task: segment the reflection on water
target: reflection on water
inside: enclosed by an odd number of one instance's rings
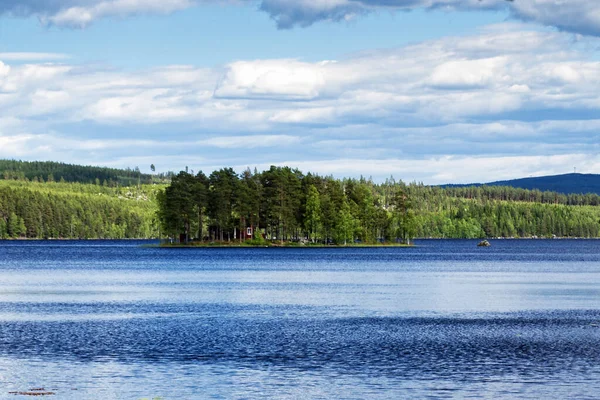
[[[600,388],[600,241],[500,241],[479,252],[473,241],[424,241],[415,249],[160,249],[139,247],[137,242],[0,242],[0,398],[16,398],[7,392],[40,387],[57,392],[55,398],[67,399],[212,398],[441,398],[595,398]]]

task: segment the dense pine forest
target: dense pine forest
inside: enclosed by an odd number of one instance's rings
[[[498,186],[520,188],[525,189],[556,192],[564,194],[575,193],[587,193],[600,194],[600,175],[594,174],[568,173],[568,174],[536,177],[532,177],[487,183],[486,186]],[[457,187],[482,186],[482,184],[470,184],[466,185],[463,184],[459,185],[445,185],[445,187]]]
[[[56,182],[41,183],[24,180],[0,180],[0,238],[36,238],[40,239],[57,238],[89,239],[104,238],[124,239],[129,238],[159,238],[159,233],[156,222],[156,193],[163,187],[156,185],[145,185],[129,187],[113,187],[91,184]]]
[[[414,183],[408,184],[390,178],[380,184],[366,178],[344,179],[316,175],[285,167],[273,167],[263,172],[247,170],[239,174],[229,167],[207,174],[182,172],[178,174],[144,175],[137,169],[117,170],[98,167],[85,167],[43,162],[0,161],[0,238],[167,238],[218,242],[243,241],[260,244],[269,241],[348,244],[399,243],[415,238],[549,237],[600,237],[600,196],[593,194],[565,194],[507,187],[486,186],[441,188]]]
[[[139,184],[150,184],[153,180],[152,175],[146,174],[142,174],[138,168],[132,169],[116,169],[112,168],[74,165],[56,162],[31,162],[12,160],[0,160],[0,179],[9,180],[22,180],[26,179],[30,181],[45,182],[52,182],[56,181],[103,184],[105,186],[127,186]]]
[[[305,240],[312,242],[344,244],[350,243],[405,242],[413,238],[553,237],[598,237],[600,233],[600,196],[593,194],[565,194],[507,187],[487,187],[439,188],[414,183],[408,185],[392,178],[378,184],[369,179],[337,179],[310,174],[286,167],[272,167],[262,172],[246,170],[240,176],[230,168],[214,171],[208,176],[201,172],[194,176],[183,171],[174,177],[169,187],[158,195],[159,218],[164,233],[175,238],[228,241],[245,239],[294,241]]]

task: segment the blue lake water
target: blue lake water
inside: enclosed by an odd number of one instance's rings
[[[54,392],[56,399],[238,399],[270,398],[293,399],[482,398],[598,398],[600,391],[600,240],[495,240],[490,248],[476,248],[476,241],[419,241],[416,248],[284,249],[167,249],[140,247],[144,242],[126,241],[0,242],[0,398],[27,398],[9,393],[39,388]]]

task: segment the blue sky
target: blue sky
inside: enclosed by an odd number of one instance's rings
[[[371,176],[378,181],[387,177],[433,183],[489,181],[508,178],[571,172],[600,173],[600,62],[600,3],[583,0],[395,0],[46,0],[5,0],[0,6],[0,157],[30,160],[47,160],[148,169],[153,162],[160,171],[188,168],[206,171],[231,166],[239,170],[276,164],[337,176]]]

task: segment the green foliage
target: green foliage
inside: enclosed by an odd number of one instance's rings
[[[353,241],[355,229],[358,221],[355,219],[351,213],[351,211],[347,201],[344,201],[339,211],[335,224],[334,232],[335,232],[334,238],[337,243],[346,245],[348,241]]]
[[[441,189],[448,197],[455,197],[482,200],[499,200],[521,202],[570,205],[591,205],[596,206],[600,205],[600,195],[593,193],[581,193],[582,188],[573,187],[573,192],[569,194],[560,193],[549,191],[542,191],[534,189],[528,189],[506,186],[454,186],[443,189],[436,187],[431,187],[431,192],[436,193]]]
[[[268,242],[261,236],[257,237],[250,240],[246,240],[244,243],[249,246],[264,246],[268,244]]]
[[[211,240],[232,240],[236,232],[242,231],[247,227],[253,227],[255,232],[263,232],[267,241],[278,241],[346,244],[356,242],[371,244],[382,242],[409,242],[414,237],[457,238],[556,236],[567,237],[597,237],[600,233],[600,207],[584,204],[595,203],[594,195],[564,195],[510,188],[478,187],[442,189],[414,183],[409,185],[388,178],[385,183],[377,184],[364,178],[339,180],[334,178],[302,173],[289,167],[273,167],[262,172],[246,170],[240,176],[230,169],[222,169],[211,174],[206,194],[208,207],[207,224]],[[165,219],[172,210],[163,209],[168,202],[159,203],[164,226],[179,220],[173,216],[171,221]],[[180,221],[172,232],[175,237],[184,230]]]
[[[484,187],[480,188],[470,188],[467,196],[455,197],[458,193],[465,196],[465,192],[459,193],[454,189],[443,189],[411,184],[408,188],[408,194],[413,202],[418,222],[416,237],[465,238],[502,237],[552,237],[553,235],[561,237],[598,237],[600,230],[599,218],[600,210],[599,206],[561,204],[560,195],[546,192],[531,197],[529,201],[520,201],[510,200],[520,196],[524,189]]]
[[[560,175],[536,177],[532,177],[502,181],[498,181],[486,184],[488,186],[508,188],[507,187],[527,189],[532,190],[536,189],[541,192],[555,192],[565,194],[569,194],[568,197],[582,195],[570,195],[573,194],[590,193],[600,195],[600,174],[590,174],[570,173]],[[473,185],[447,185],[447,187],[462,188]]]
[[[230,168],[219,169],[207,176],[200,172],[196,176],[183,171],[172,178],[170,186],[137,184],[127,187],[112,185],[106,180],[97,177],[90,183],[69,182],[64,179],[58,180],[57,170],[44,170],[46,178],[0,180],[0,238],[125,238],[180,237],[228,241],[249,239],[241,233],[250,227],[254,235],[249,243],[254,245],[275,244],[286,240],[289,245],[309,240],[311,244],[350,243],[408,242],[414,237],[451,238],[517,237],[600,237],[600,202],[597,195],[568,195],[503,187],[439,188],[414,183],[407,185],[392,178],[378,185],[369,179],[338,179],[303,173],[295,169],[273,166],[264,172],[246,170],[239,175]]]
[[[311,239],[314,243],[320,230],[321,210],[319,193],[314,185],[310,185],[306,200],[306,204],[305,221],[304,225]]]
[[[301,208],[304,198],[302,191],[301,181],[303,176],[301,172],[297,170],[293,170],[288,167],[279,167],[271,166],[270,169],[260,174],[260,180],[262,188],[261,207],[261,220],[262,224],[266,229],[268,237],[283,240],[292,237],[297,237],[298,230],[301,226]]]
[[[395,237],[399,238],[404,242],[408,244],[412,238],[416,235],[417,227],[416,215],[412,208],[412,204],[409,198],[404,191],[403,187],[399,187],[394,194],[391,200],[391,204],[393,205],[393,220],[396,234]]]
[[[247,169],[241,174],[237,192],[236,210],[235,211],[239,219],[239,226],[241,232],[248,226],[253,227],[258,227],[260,219],[260,210],[261,190],[262,188],[258,176]],[[262,236],[256,237],[259,232],[258,230],[253,230],[254,237],[262,240]]]
[[[227,168],[212,172],[209,178],[209,190],[208,213],[215,223],[218,229],[217,236],[222,241],[226,235],[229,241],[233,236],[232,232],[235,225],[233,211],[239,210],[240,196],[240,183],[237,175],[231,168]]]
[[[165,192],[160,194],[157,199],[159,207],[158,215],[164,232],[169,235],[175,235],[181,232],[185,234],[186,243],[190,237],[191,231],[191,222],[196,214],[195,208],[198,202],[202,202],[204,190],[201,186],[201,182],[188,173],[182,171],[172,179],[171,185],[167,187]]]
[[[99,185],[101,181],[106,181],[111,186],[126,186],[140,184],[147,184],[152,182],[152,176],[147,174],[142,174],[138,168],[133,169],[120,169],[101,167],[83,166],[54,162],[31,162],[11,160],[0,160],[0,179],[9,180],[21,180],[53,182],[57,180],[66,182],[95,183]]]
[[[64,183],[56,182],[46,183],[19,181],[0,181],[0,238],[34,238],[38,239],[53,238],[145,238],[160,237],[155,223],[156,207],[155,196],[161,192],[163,187],[156,185],[147,185],[131,188],[113,188],[75,183]]]

